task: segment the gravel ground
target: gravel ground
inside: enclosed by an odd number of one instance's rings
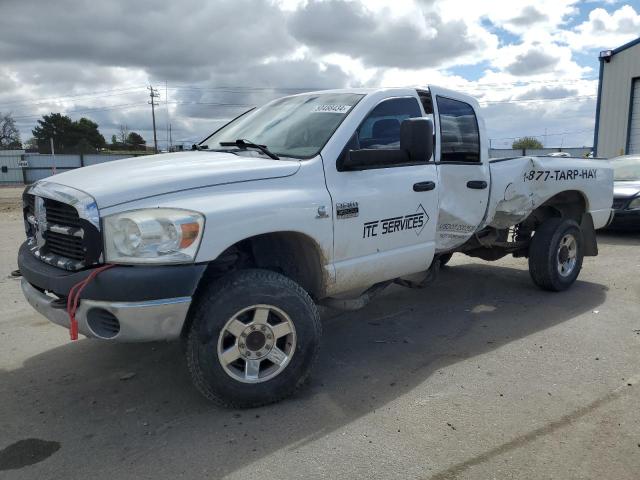
[[[600,257],[587,258],[579,280],[571,290],[558,294],[539,291],[531,283],[524,260],[507,258],[491,264],[456,255],[437,283],[424,290],[392,288],[365,309],[347,314],[325,313],[323,349],[311,384],[294,398],[266,408],[238,411],[220,409],[207,404],[190,384],[179,344],[117,345],[88,340],[69,343],[68,333],[37,315],[21,297],[18,280],[8,277],[24,234],[18,204],[20,190],[0,189],[0,299],[4,307],[0,317],[0,477],[4,479],[246,478],[481,479],[638,479],[640,470],[640,235],[599,234]]]

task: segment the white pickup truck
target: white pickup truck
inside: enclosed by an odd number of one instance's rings
[[[307,378],[318,352],[321,327],[317,304],[356,309],[391,282],[421,288],[455,252],[492,261],[509,254],[527,258],[533,283],[547,290],[561,291],[573,284],[581,269],[583,256],[598,254],[594,230],[608,224],[611,215],[613,174],[607,161],[565,158],[523,157],[489,160],[485,130],[476,100],[465,95],[436,87],[423,88],[331,90],[280,98],[238,117],[187,152],[126,159],[62,173],[26,188],[24,198],[26,237],[18,258],[25,298],[37,310],[57,324],[78,329],[85,336],[111,341],[184,340],[188,368],[198,390],[211,401],[230,406],[247,407],[273,402],[293,393]]]

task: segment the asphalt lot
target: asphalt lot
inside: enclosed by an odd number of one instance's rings
[[[0,299],[4,306],[0,315],[0,479],[248,478],[485,479],[638,479],[640,467],[640,234],[599,234],[600,256],[586,259],[579,281],[571,290],[558,294],[543,292],[532,286],[524,260],[508,258],[491,264],[456,255],[437,283],[422,291],[393,287],[366,308],[352,313],[325,312],[322,354],[309,386],[294,398],[269,407],[243,411],[223,410],[207,404],[190,384],[179,344],[114,345],[85,339],[71,344],[67,332],[36,314],[21,297],[18,280],[9,277],[24,232],[16,202],[18,190],[0,189]]]

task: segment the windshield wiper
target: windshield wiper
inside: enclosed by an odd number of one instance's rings
[[[229,153],[233,154],[237,156],[237,151],[239,150],[219,149],[209,149],[209,145],[199,145],[193,144],[191,150],[194,151],[216,152],[220,152]]]
[[[279,160],[279,157],[268,149],[267,146],[263,145],[256,144],[248,140],[242,139],[238,139],[232,142],[220,142],[220,146],[236,146],[243,149],[249,148],[253,148],[257,149],[266,155],[275,160]]]

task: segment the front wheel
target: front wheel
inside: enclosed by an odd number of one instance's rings
[[[294,393],[307,379],[318,352],[321,328],[318,310],[309,295],[294,281],[277,273],[264,270],[240,270],[207,285],[200,296],[194,309],[186,343],[187,363],[194,385],[206,398],[222,406],[243,408],[260,406],[278,401]]]
[[[529,269],[532,280],[542,289],[552,291],[561,291],[570,287],[576,280],[582,267],[583,255],[583,242],[581,230],[576,222],[559,218],[554,218],[544,221],[534,234],[529,249]]]

